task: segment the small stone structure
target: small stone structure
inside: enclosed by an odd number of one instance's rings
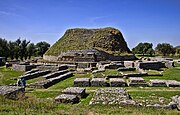
[[[81,98],[84,97],[85,97],[86,93],[85,91],[87,90],[85,88],[73,87],[69,87],[65,89],[61,92],[65,94],[75,95]]]
[[[135,62],[135,67],[138,68],[146,70],[152,69],[150,70],[159,70],[161,68],[165,67],[165,64],[162,62],[156,61],[152,61],[140,62],[136,61],[138,62]]]
[[[22,99],[24,97],[25,93],[25,89],[23,87],[13,86],[0,86],[0,96],[2,96],[6,98],[15,100]]]
[[[79,103],[79,99],[80,100],[78,96],[74,95],[66,94],[62,94],[58,96],[55,98],[56,103],[57,102],[64,103],[73,103],[71,104]]]
[[[126,68],[130,68],[134,67],[134,61],[124,61],[124,65]]]
[[[164,87],[167,87],[165,80],[160,80],[156,79],[154,80],[150,80],[150,84],[149,82],[150,86]]]
[[[127,86],[126,81],[125,83],[124,79],[120,78],[111,78],[109,79],[110,83],[110,86],[113,87],[126,86]]]
[[[50,70],[46,70],[42,71],[38,71],[33,73],[23,75],[18,78],[23,78],[27,80],[30,79],[31,79],[41,76],[45,75],[51,72]]]
[[[139,77],[130,77],[129,80],[128,86],[146,86],[144,87],[148,86],[148,85],[143,78]]]
[[[100,88],[98,89],[97,89],[95,94],[91,100],[89,104],[91,105],[98,104],[102,104],[117,105],[135,105],[135,102],[132,100],[131,100],[129,95],[126,90],[127,89],[121,88]]]
[[[31,69],[36,68],[36,65],[23,65],[13,64],[12,67],[13,70],[22,71],[30,71]]]
[[[92,78],[91,82],[91,86],[96,86],[94,87],[103,86],[107,86],[108,85],[106,79],[107,78]]]
[[[165,82],[168,87],[180,87],[180,82],[179,82],[175,80],[166,80]]]
[[[127,67],[129,68],[123,67],[121,67],[116,70],[121,71],[135,71],[136,69],[137,68],[131,67]]]
[[[60,70],[62,71],[57,71],[46,75],[42,77],[47,79],[51,78],[56,77],[60,75],[62,75],[68,72],[68,70]]]
[[[90,78],[76,78],[74,81],[74,86],[77,87],[86,87],[90,86]]]
[[[38,66],[37,69],[42,70],[46,70],[57,71],[64,70],[68,69],[68,66],[66,65],[62,65],[58,66],[54,65],[41,65],[43,66]]]
[[[36,69],[33,69],[24,73],[27,74],[31,74],[40,70]]]
[[[122,67],[124,66],[120,63],[111,63],[109,64],[105,64],[104,67],[106,69],[116,69],[120,67]]]
[[[32,83],[28,85],[27,86],[31,88],[47,88],[59,82],[72,76],[73,74],[70,72],[68,72],[64,74],[57,77],[52,78],[43,80],[42,81],[38,81],[34,83]]]

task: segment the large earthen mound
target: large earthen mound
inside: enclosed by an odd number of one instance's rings
[[[57,56],[63,52],[66,52],[70,50],[76,50],[93,49],[91,48],[96,49],[110,53],[117,51],[123,53],[129,53],[131,52],[127,46],[127,44],[123,37],[121,32],[117,29],[108,27],[109,28],[91,29],[78,28],[72,29],[68,29],[62,37],[44,54],[46,55]]]

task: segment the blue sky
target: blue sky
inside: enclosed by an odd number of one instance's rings
[[[122,32],[124,37],[127,42],[129,47],[132,48],[136,46],[140,42],[152,42],[155,47],[157,43],[167,42],[175,46],[180,45],[180,0],[0,0],[0,37],[5,38],[9,40],[15,40],[20,37],[24,39],[30,40],[32,42],[36,43],[40,41],[46,41],[52,44],[56,42],[64,33],[66,29],[79,27],[80,28],[95,28],[110,27],[114,27],[118,29]]]

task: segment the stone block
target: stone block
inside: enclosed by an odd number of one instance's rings
[[[77,87],[82,87],[80,86],[85,87],[91,86],[90,85],[90,78],[76,78],[74,81],[74,86]]]
[[[168,87],[180,87],[180,82],[179,82],[175,80],[166,80],[165,82]]]
[[[125,83],[124,79],[120,78],[112,78],[108,79],[110,80],[110,86],[113,87],[126,86],[127,86],[126,81]]]
[[[0,86],[0,96],[2,96],[6,98],[16,100],[24,98],[25,94],[25,89],[23,87],[13,86]]]
[[[135,102],[132,100],[131,100],[129,95],[126,90],[127,89],[121,88],[114,88],[110,87],[112,88],[100,88],[96,90],[95,94],[91,100],[89,104],[92,105],[96,104],[113,105],[135,105]]]
[[[67,94],[75,95],[81,98],[81,97],[85,97],[86,93],[85,91],[87,90],[85,88],[73,87],[69,87],[65,89],[62,91],[62,93]]]
[[[46,75],[42,77],[47,79],[51,78],[56,77],[60,75],[62,75],[68,72],[68,70],[60,70],[62,71],[57,71]]]
[[[128,86],[140,86],[147,87],[148,85],[143,78],[139,77],[130,77],[129,80]]]
[[[165,80],[160,80],[156,79],[154,80],[150,80],[150,84],[149,82],[150,86],[164,87],[167,87]]]
[[[97,86],[95,87],[100,86],[107,86],[108,85],[106,79],[107,78],[92,78],[91,82],[91,86]]]
[[[55,98],[56,103],[57,102],[62,103],[73,103],[71,104],[79,103],[79,97],[75,95],[66,94],[62,94],[58,96]]]

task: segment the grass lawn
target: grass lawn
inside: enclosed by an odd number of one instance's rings
[[[9,78],[15,78],[23,74],[23,72],[11,70],[11,68],[8,68],[8,70],[5,66],[1,66],[0,69],[0,85],[7,85],[11,83],[16,83],[16,80],[12,80]]]
[[[123,114],[121,115],[128,114],[132,114],[136,115],[149,114],[153,115],[164,114],[171,114],[175,115],[180,113],[176,110],[173,110],[157,109],[141,107],[136,107],[113,105],[89,105],[89,103],[95,91],[95,90],[100,87],[86,87],[86,91],[88,95],[86,98],[82,98],[80,103],[76,104],[58,104],[54,102],[54,98],[60,94],[63,89],[73,86],[73,82],[75,78],[84,77],[92,77],[91,74],[74,74],[74,76],[60,82],[54,85],[47,89],[40,89],[26,88],[26,96],[27,98],[22,100],[16,101],[5,99],[1,97],[0,98],[0,114],[6,115],[17,114],[38,114],[36,115],[43,114],[51,115],[62,114],[69,114],[73,115],[86,114]],[[133,100],[137,101],[140,103],[153,103],[151,102],[159,103],[159,97],[163,97],[165,102],[165,103],[169,103],[171,97],[175,95],[180,95],[180,87],[175,88],[161,87],[125,87],[131,96]],[[180,70],[174,68],[172,69],[168,69],[164,72],[164,76],[150,76],[144,77],[146,80],[151,79],[172,79],[179,80],[180,82]],[[21,72],[13,71],[9,69],[3,68],[5,67],[0,67],[0,72],[2,77],[1,79],[3,80],[0,85],[4,85],[10,83],[12,83],[11,82],[10,78],[14,78],[24,73]],[[112,74],[118,74],[119,72],[115,70],[108,70],[102,73],[105,75]],[[26,81],[29,83],[34,82],[43,78],[39,77],[37,78]]]

